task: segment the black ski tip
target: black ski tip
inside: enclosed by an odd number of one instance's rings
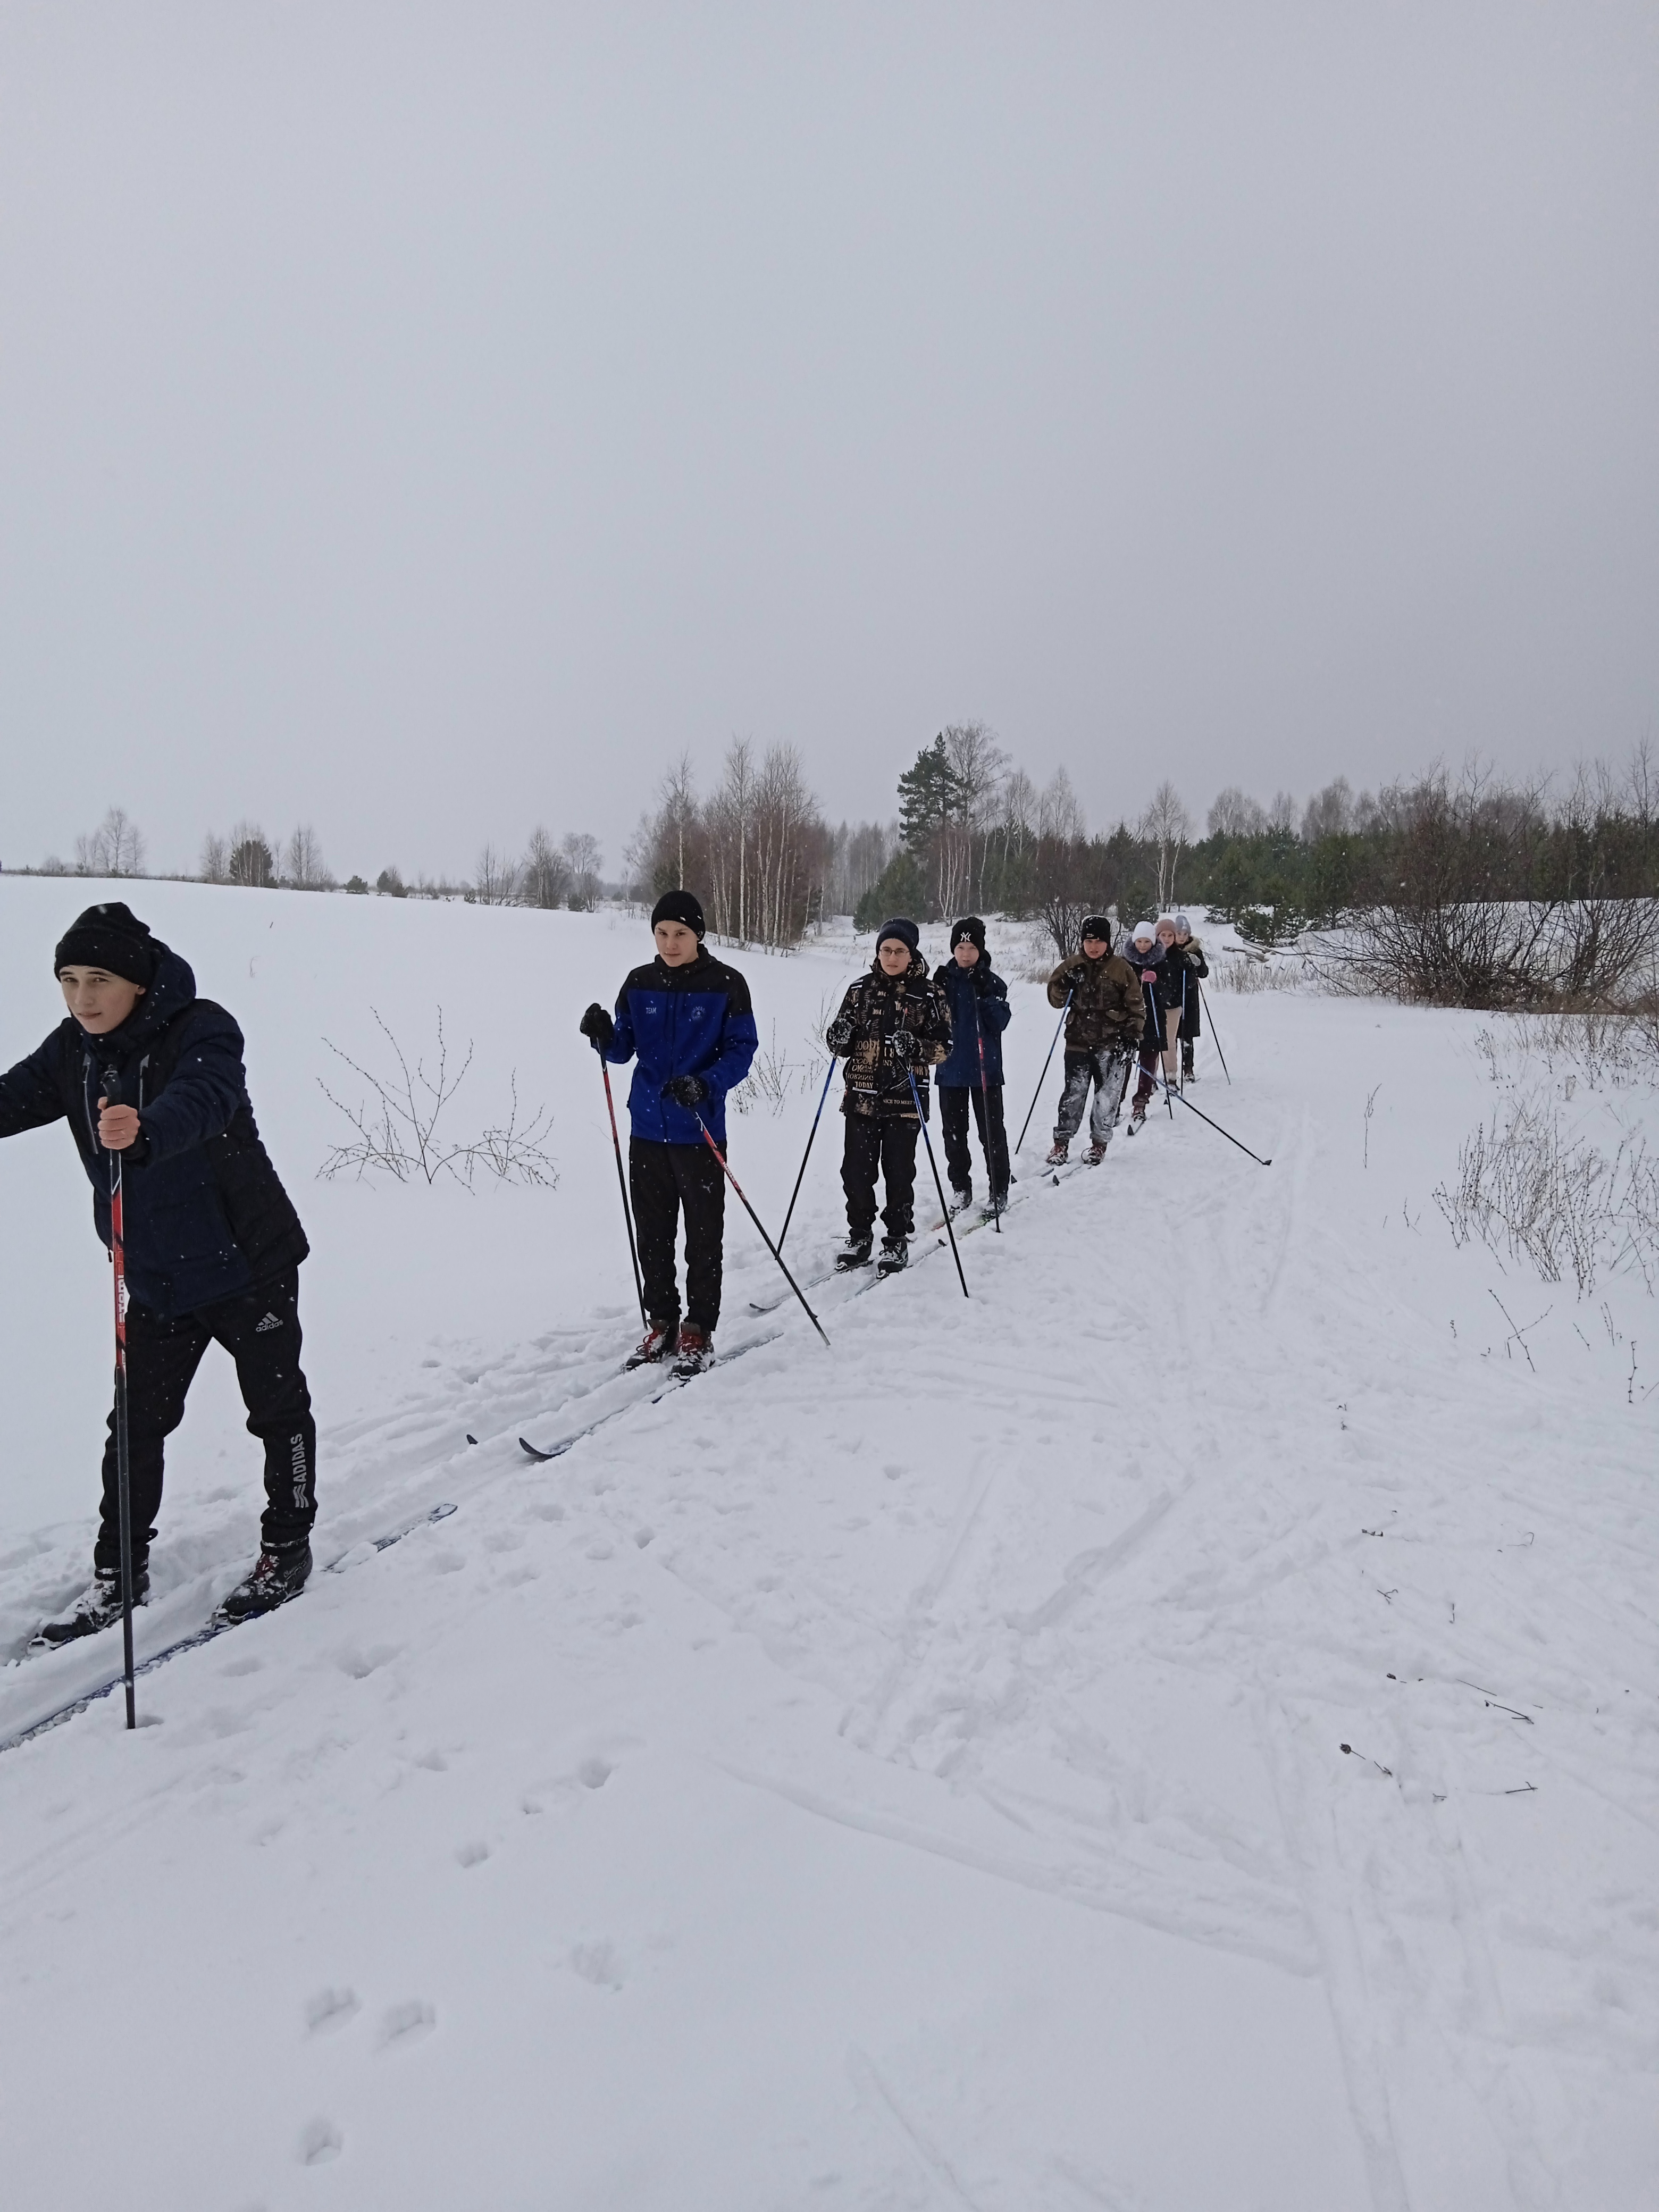
[[[475,1445],[478,1443],[476,1437],[469,1432],[465,1434],[465,1440],[469,1445]]]
[[[548,1462],[557,1455],[543,1450],[531,1443],[526,1437],[520,1436],[519,1441],[521,1449],[534,1462]]]

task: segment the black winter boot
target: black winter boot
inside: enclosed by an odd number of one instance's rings
[[[300,1594],[311,1572],[313,1559],[308,1541],[279,1551],[263,1549],[253,1570],[223,1601],[218,1611],[224,1619],[235,1624],[274,1609]]]
[[[890,1236],[884,1238],[877,1267],[878,1274],[884,1277],[902,1270],[908,1266],[908,1241],[903,1236]]]
[[[118,1570],[109,1572],[96,1571],[91,1583],[64,1614],[41,1626],[29,1643],[31,1653],[47,1651],[98,1632],[122,1619],[123,1608],[121,1578]],[[147,1601],[149,1583],[147,1564],[136,1563],[133,1601],[136,1607]]]
[[[873,1245],[873,1235],[870,1231],[860,1236],[849,1233],[846,1244],[836,1255],[835,1265],[838,1271],[851,1271],[868,1265],[871,1261]]]
[[[644,1364],[659,1363],[673,1349],[678,1326],[678,1319],[652,1320],[641,1341],[626,1360],[626,1369],[632,1370]]]
[[[680,1379],[689,1379],[704,1371],[713,1364],[714,1356],[711,1334],[697,1324],[684,1322],[679,1327],[673,1372]]]

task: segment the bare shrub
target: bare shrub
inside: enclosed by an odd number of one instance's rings
[[[229,847],[226,837],[216,832],[209,832],[203,840],[198,866],[199,879],[204,883],[222,884],[229,881]]]
[[[1241,994],[1298,990],[1319,981],[1310,963],[1238,955],[1218,957],[1212,969],[1211,981],[1216,988]]]
[[[1628,1267],[1640,1273],[1650,1291],[1659,1268],[1659,1169],[1640,1136],[1626,1133],[1611,1158],[1587,1137],[1570,1133],[1555,1099],[1515,1097],[1471,1133],[1460,1150],[1456,1183],[1437,1185],[1432,1194],[1460,1249],[1477,1236],[1498,1256],[1527,1260],[1546,1282],[1572,1281],[1581,1298],[1593,1289],[1599,1272]]]
[[[794,1066],[778,1049],[775,1021],[772,1026],[771,1044],[758,1050],[746,1077],[727,1096],[738,1113],[745,1114],[761,1108],[775,1116],[782,1112],[789,1093]]]
[[[515,1075],[510,1079],[511,1106],[506,1122],[489,1127],[471,1141],[456,1141],[441,1125],[471,1066],[474,1049],[470,1041],[459,1069],[451,1072],[441,1006],[437,1010],[437,1043],[434,1072],[418,1057],[412,1073],[401,1045],[376,1009],[370,1009],[398,1063],[397,1075],[382,1079],[325,1038],[329,1048],[368,1085],[372,1096],[354,1107],[339,1099],[319,1078],[319,1087],[354,1127],[355,1138],[331,1148],[319,1174],[328,1180],[350,1170],[360,1181],[368,1171],[386,1172],[401,1183],[422,1180],[429,1187],[446,1175],[471,1189],[480,1170],[504,1182],[551,1188],[557,1181],[557,1170],[542,1142],[550,1131],[551,1111],[544,1106],[521,1125]]]

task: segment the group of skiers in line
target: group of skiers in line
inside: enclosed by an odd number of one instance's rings
[[[630,1365],[673,1359],[678,1375],[694,1376],[709,1363],[720,1313],[727,1093],[747,1074],[759,1040],[744,977],[706,951],[702,908],[690,891],[666,892],[652,913],[657,955],[626,977],[612,1012],[596,1002],[581,1016],[580,1030],[607,1062],[637,1061],[630,1092],[629,1187],[647,1326]],[[823,1040],[844,1066],[842,1179],[848,1232],[835,1266],[894,1273],[908,1264],[919,1139],[936,1090],[954,1215],[973,1203],[970,1115],[987,1164],[986,1219],[1006,1208],[1012,1168],[1004,1111],[1001,1039],[1012,1016],[1006,984],[990,963],[983,921],[970,915],[951,925],[947,959],[930,974],[915,921],[900,915],[881,925],[871,967],[848,987]],[[1088,1162],[1103,1158],[1134,1063],[1140,1068],[1130,1129],[1143,1122],[1161,1060],[1168,1081],[1192,1080],[1206,958],[1184,914],[1136,924],[1116,952],[1108,917],[1085,918],[1079,951],[1053,970],[1047,995],[1066,1015],[1065,1080],[1048,1164],[1065,1162],[1094,1085]],[[685,1215],[686,1297],[682,1310],[674,1266],[680,1213]],[[883,1241],[875,1252],[878,1181]]]
[[[121,902],[109,901],[82,912],[54,949],[54,969],[68,1013],[38,1050],[0,1076],[0,1138],[64,1118],[92,1184],[97,1232],[112,1248],[116,1204],[124,1218],[120,1377],[104,1455],[102,1504],[90,1585],[60,1618],[43,1624],[31,1648],[47,1650],[103,1629],[123,1613],[120,1458],[125,1436],[133,1603],[145,1601],[167,1438],[181,1423],[189,1385],[210,1342],[232,1353],[252,1433],[264,1445],[266,1498],[258,1562],[220,1609],[231,1620],[264,1613],[299,1594],[311,1572],[317,1435],[301,1357],[297,1268],[309,1249],[298,1217],[262,1144],[247,1093],[240,1030],[225,1009],[198,996],[191,968]],[[694,894],[674,890],[652,912],[653,955],[626,976],[611,1009],[591,1004],[579,1028],[607,1064],[633,1060],[628,1179],[647,1327],[629,1367],[672,1359],[682,1376],[709,1364],[721,1300],[727,1094],[747,1076],[759,1042],[746,980],[707,949],[704,915]],[[955,1214],[973,1203],[970,1114],[987,1165],[986,1219],[1006,1208],[1012,1171],[1003,1108],[1002,1036],[1012,1016],[1006,983],[991,965],[983,921],[969,915],[952,924],[947,960],[930,973],[915,921],[898,916],[881,926],[871,967],[848,988],[824,1042],[844,1066],[842,1181],[848,1232],[835,1266],[893,1273],[908,1263],[919,1136],[936,1090]],[[1087,1161],[1103,1158],[1134,1065],[1140,1068],[1130,1129],[1142,1122],[1161,1060],[1168,1080],[1191,1079],[1205,957],[1183,915],[1138,923],[1115,951],[1107,917],[1085,918],[1079,950],[1049,976],[1048,999],[1065,1013],[1064,1084],[1048,1164],[1065,1162],[1093,1088]],[[684,1216],[686,1295],[682,1305],[674,1261]],[[874,1254],[879,1180],[884,1238]]]

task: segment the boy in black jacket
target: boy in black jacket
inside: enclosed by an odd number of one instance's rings
[[[842,1178],[848,1208],[848,1237],[835,1264],[844,1270],[867,1265],[872,1256],[878,1172],[885,1182],[884,1237],[878,1267],[884,1275],[902,1269],[908,1262],[908,1240],[912,1233],[915,1156],[920,1131],[917,1103],[926,1111],[927,1068],[945,1060],[951,1044],[949,1007],[919,952],[919,930],[914,921],[900,917],[882,925],[871,970],[848,988],[837,1016],[824,1033],[831,1053],[848,1060],[842,1112],[846,1117]]]
[[[269,1610],[300,1591],[311,1569],[309,1535],[315,1516],[315,1427],[299,1355],[298,1267],[309,1250],[301,1223],[262,1146],[246,1091],[240,1030],[222,1007],[198,998],[191,969],[118,902],[86,909],[57,946],[54,967],[70,1015],[35,1052],[0,1077],[0,1138],[65,1117],[92,1185],[97,1233],[110,1244],[110,1154],[122,1155],[133,1602],[149,1593],[148,1553],[161,1495],[165,1439],[182,1421],[188,1387],[210,1341],[221,1342],[234,1358],[252,1432],[264,1443],[266,1496],[259,1562],[221,1608],[232,1620]],[[103,1462],[103,1503],[91,1585],[66,1615],[41,1627],[31,1648],[49,1649],[100,1630],[121,1615],[122,1601],[114,1413]]]
[[[944,994],[950,1011],[952,1043],[948,1058],[935,1069],[948,1170],[952,1188],[953,1212],[959,1212],[972,1202],[972,1173],[967,1128],[970,1103],[986,1160],[988,1188],[986,1218],[999,1214],[1006,1206],[1011,1166],[1003,1110],[1002,1033],[1012,1018],[1006,983],[993,969],[987,950],[985,924],[978,916],[967,916],[951,926],[950,960],[936,969],[933,980]]]

